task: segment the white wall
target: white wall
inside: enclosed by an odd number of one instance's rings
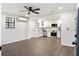
[[[69,46],[73,46],[72,43],[75,39],[74,35],[75,35],[74,27],[75,29],[74,24],[75,22],[74,21],[76,16],[76,12],[65,12],[67,13],[62,13],[61,16],[62,23],[61,27],[62,25],[61,32],[61,44],[64,45]],[[67,29],[68,27],[68,31]]]
[[[1,37],[2,41],[2,44],[12,43],[13,42],[20,41],[25,39],[29,39],[35,37],[39,37],[43,36],[43,34],[42,29],[38,29],[38,27],[36,27],[36,24],[34,18],[30,19],[26,22],[24,22],[18,21],[16,16],[10,14],[4,13],[3,12],[1,16],[2,18],[1,25],[1,29],[2,39]],[[15,25],[15,29],[6,29],[5,26],[5,17],[7,16],[16,18]]]
[[[9,29],[5,28],[5,17],[8,16],[15,17],[15,18],[17,17],[15,16],[14,16],[10,14],[11,15],[3,13],[2,13],[1,17],[2,17],[1,21],[2,19],[1,23],[2,21],[1,26],[1,31],[2,39],[1,37],[2,41],[1,43],[4,44],[10,43],[18,41],[23,40],[28,38],[28,22],[20,22],[16,20],[18,19],[16,19],[15,24],[15,29]]]

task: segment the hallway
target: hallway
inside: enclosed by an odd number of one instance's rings
[[[61,46],[61,44],[60,39],[55,38],[51,37],[42,37],[40,38],[35,38],[34,40],[34,38],[27,40],[20,41],[18,42],[12,43],[5,45],[2,46],[2,55],[5,56],[73,56],[74,55],[73,50],[74,52],[74,48],[65,46]]]

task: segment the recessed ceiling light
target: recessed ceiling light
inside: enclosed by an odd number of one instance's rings
[[[64,7],[59,7],[60,10],[64,9],[62,8]]]

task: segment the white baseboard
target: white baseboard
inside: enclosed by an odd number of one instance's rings
[[[6,45],[7,44],[16,42],[24,40],[34,38],[32,37],[29,37],[25,38],[13,41],[2,43],[0,44],[2,45]],[[33,37],[36,38],[40,38],[38,37]]]
[[[29,38],[25,38],[17,40],[8,42],[2,42],[1,45],[6,45],[7,44],[16,42],[28,39],[31,39]]]
[[[74,45],[65,44],[61,43],[62,46],[74,47],[76,46]]]

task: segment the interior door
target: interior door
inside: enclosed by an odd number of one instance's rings
[[[77,36],[76,47],[76,55],[79,56],[79,9],[78,7],[78,11],[77,22]]]
[[[79,56],[79,7],[78,9],[77,20],[77,28],[76,26],[77,29],[75,37],[76,37],[76,41],[72,43],[74,44],[72,45],[76,45],[76,56]]]

